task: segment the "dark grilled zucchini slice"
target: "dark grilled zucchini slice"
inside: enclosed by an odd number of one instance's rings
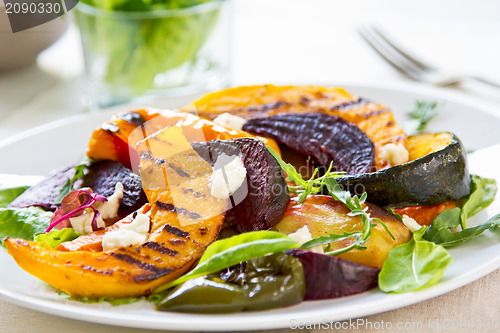
[[[362,194],[365,190],[368,195],[368,200],[379,205],[391,205],[396,207],[416,205],[432,205],[463,198],[470,194],[470,178],[467,165],[466,152],[461,142],[454,134],[447,132],[432,134],[427,133],[408,137],[407,147],[410,158],[409,162],[375,172],[343,177],[338,179],[339,184],[354,194]]]

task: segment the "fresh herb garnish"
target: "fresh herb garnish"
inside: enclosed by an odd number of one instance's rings
[[[408,122],[406,131],[409,135],[413,135],[421,133],[426,131],[428,122],[437,115],[442,105],[435,101],[416,101],[414,107],[406,114],[412,119]]]
[[[363,223],[363,230],[338,234],[333,233],[328,236],[322,236],[311,240],[303,244],[301,248],[310,248],[315,246],[328,244],[326,255],[337,255],[353,249],[363,250],[367,248],[364,245],[370,237],[372,228],[377,225],[374,221],[380,223],[393,240],[394,237],[384,222],[377,218],[372,218],[367,211],[368,207],[363,205],[367,198],[367,192],[363,193],[360,198],[356,195],[352,197],[350,191],[344,191],[334,178],[341,177],[341,173],[331,173],[332,164],[323,177],[314,178],[319,170],[316,168],[311,179],[306,181],[302,177],[292,165],[283,161],[279,155],[270,147],[267,147],[269,151],[277,161],[287,175],[287,181],[293,181],[297,186],[289,186],[290,192],[300,194],[298,204],[302,203],[309,195],[321,192],[323,186],[326,186],[330,194],[334,199],[343,203],[346,207],[350,209],[349,216],[359,216]],[[353,238],[354,242],[346,247],[329,252],[330,247],[329,243],[349,238]]]
[[[86,168],[87,167],[92,163],[92,161],[86,157],[80,162],[80,163],[74,166],[74,170],[75,172],[73,177],[68,179],[64,186],[61,189],[54,203],[55,205],[59,205],[61,204],[63,199],[73,188],[73,186],[75,181],[84,177]]]
[[[428,227],[424,226],[414,232],[411,240],[407,243],[397,246],[390,251],[388,259],[385,261],[379,276],[379,288],[385,292],[394,292],[398,293],[414,291],[432,286],[440,280],[446,269],[451,263],[453,259],[444,247],[422,239],[422,238]]]
[[[269,254],[276,253],[291,249],[300,247],[300,244],[290,239],[285,235],[281,233],[270,231],[257,231],[240,234],[232,237],[217,241],[208,246],[195,268],[188,273],[169,283],[156,289],[153,293],[158,293],[182,283],[188,280],[213,273],[251,259],[263,256]]]
[[[319,171],[317,167],[309,180],[304,180],[301,174],[290,164],[283,161],[279,155],[275,152],[273,148],[266,146],[268,150],[276,160],[287,176],[287,181],[292,181],[297,185],[288,185],[289,191],[292,193],[299,195],[298,204],[300,204],[306,199],[308,195],[320,193],[325,184],[325,180],[328,178],[335,178],[340,177],[346,173],[342,172],[332,172],[332,163],[324,175],[317,178],[316,177]]]

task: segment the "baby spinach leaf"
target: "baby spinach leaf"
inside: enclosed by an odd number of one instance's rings
[[[391,250],[388,258],[385,262],[379,276],[379,288],[385,292],[393,292],[398,293],[414,291],[429,287],[437,283],[441,278],[449,264],[452,262],[452,257],[444,247],[422,239],[422,237],[426,230],[425,226],[415,232],[411,240],[407,243],[398,246]]]
[[[277,232],[269,231],[257,231],[240,234],[232,237],[217,241],[207,247],[197,266],[193,270],[177,279],[156,289],[154,293],[160,292],[194,278],[206,275],[251,259],[263,256],[269,254],[281,252],[286,250],[300,247],[300,244],[290,239],[285,235]]]
[[[36,242],[46,243],[49,247],[54,248],[60,244],[64,242],[73,240],[79,237],[81,235],[72,228],[65,228],[61,230],[54,229],[48,233],[44,234],[40,234],[35,237]]]
[[[6,188],[2,189],[0,187],[0,208],[5,208],[15,199],[20,195],[27,189],[31,186],[19,186],[17,187]]]
[[[471,217],[480,211],[488,206],[494,199],[497,191],[497,187],[495,179],[484,178],[477,175],[471,175],[471,193],[469,197],[462,207],[461,218],[461,224],[463,229],[467,228],[466,227],[466,222],[467,218]]]
[[[11,237],[20,238],[28,240],[33,240],[36,235],[41,234],[46,230],[50,223],[52,212],[48,212],[38,207],[29,207],[27,208],[0,208],[0,242],[3,246],[3,239],[6,237]]]

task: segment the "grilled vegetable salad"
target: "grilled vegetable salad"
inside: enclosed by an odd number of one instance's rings
[[[117,303],[145,299],[155,302],[158,310],[189,312],[226,312],[262,310],[292,305],[305,301],[348,296],[378,287],[385,292],[409,292],[425,288],[437,283],[453,259],[446,249],[500,226],[500,214],[477,227],[467,228],[466,220],[491,203],[496,195],[496,181],[468,174],[466,150],[453,133],[417,133],[408,137],[387,107],[355,96],[342,89],[313,86],[266,86],[232,88],[210,94],[194,103],[198,116],[192,115],[192,106],[175,111],[145,109],[119,113],[92,133],[85,160],[55,171],[36,185],[0,189],[0,236],[8,252],[24,270],[75,299],[87,302],[105,300]]]

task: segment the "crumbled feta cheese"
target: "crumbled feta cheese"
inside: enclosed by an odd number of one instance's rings
[[[106,251],[112,250],[118,248],[141,244],[147,240],[150,227],[150,220],[148,216],[144,214],[138,214],[132,222],[128,224],[123,224],[119,229],[105,234],[102,241],[103,250]]]
[[[223,113],[216,117],[213,121],[213,122],[224,127],[237,130],[242,130],[243,125],[247,121],[244,118],[230,114],[231,113]]]
[[[100,228],[104,228],[105,226],[103,219],[115,218],[117,216],[119,207],[120,205],[120,201],[123,197],[123,186],[121,182],[117,182],[115,186],[115,190],[113,194],[109,197],[108,197],[106,202],[98,202],[93,205],[94,208],[99,211],[100,215],[97,219],[97,226]],[[94,215],[93,210],[79,216],[69,218],[71,225],[76,232],[82,234],[87,234],[93,231],[92,228],[92,220]]]
[[[112,195],[108,197],[106,202],[97,202],[94,206],[100,213],[103,219],[107,219],[116,217],[118,213],[119,205],[120,207],[120,202],[123,197],[123,190],[124,188],[122,182],[117,182],[115,186],[115,190]]]
[[[390,143],[382,147],[382,158],[386,160],[392,165],[397,165],[402,164],[408,162],[409,158],[409,154],[407,150],[404,146],[398,144]]]
[[[223,153],[217,159],[214,165],[214,170],[210,179],[211,195],[220,199],[225,199],[236,192],[246,178],[246,169],[241,159],[237,155],[229,156]]]
[[[402,215],[402,220],[405,226],[412,232],[413,232],[421,228],[421,225],[420,225],[412,218],[406,215]]]
[[[301,245],[311,240],[312,240],[312,236],[307,226],[305,224],[304,226],[293,233],[288,235],[289,238],[301,244]],[[323,247],[319,245],[308,249],[309,251],[323,254],[324,252]]]
[[[79,216],[69,218],[72,227],[74,231],[80,234],[87,234],[93,231],[92,226],[92,222],[94,215],[93,211],[91,211],[86,213]],[[100,215],[97,219],[97,227],[100,228],[104,228],[105,224],[101,216]]]

